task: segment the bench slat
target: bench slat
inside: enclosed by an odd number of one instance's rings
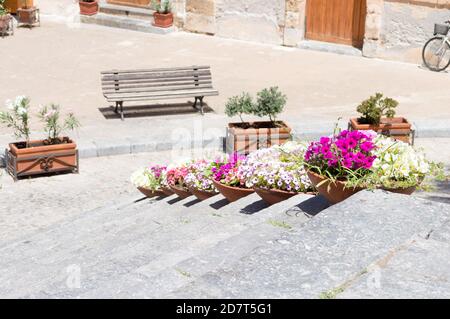
[[[203,77],[198,77],[198,80],[190,77],[189,78],[177,79],[169,79],[161,80],[157,79],[129,80],[125,81],[121,80],[116,82],[117,81],[102,81],[102,87],[115,86],[117,85],[122,86],[133,84],[140,85],[160,85],[182,83],[188,83],[188,82],[192,83],[195,81],[201,82],[199,81],[208,82],[212,82],[211,76],[201,76]]]
[[[176,92],[158,92],[158,94],[148,94],[129,96],[124,95],[120,96],[121,95],[115,95],[107,96],[107,100],[110,102],[121,101],[133,101],[146,100],[169,99],[184,98],[188,97],[205,96],[214,96],[218,95],[218,90],[211,90],[203,91],[199,90],[200,91],[192,91],[182,92],[184,91]]]
[[[128,74],[106,75],[102,76],[102,80],[107,81],[117,80],[120,81],[125,80],[148,79],[160,79],[177,78],[181,78],[190,77],[192,78],[204,75],[207,76],[211,76],[210,71],[200,71],[196,72],[191,71],[185,72],[163,73],[148,73],[150,74],[140,73]]]
[[[200,85],[198,86],[192,85],[190,86],[185,86],[166,88],[168,87],[151,88],[153,89],[143,88],[125,89],[113,90],[109,90],[104,92],[105,95],[120,94],[128,94],[132,95],[134,93],[140,93],[144,92],[145,93],[160,92],[167,91],[165,92],[180,91],[184,91],[202,89],[213,89],[213,85]]]
[[[174,71],[191,70],[191,71],[195,69],[201,70],[205,70],[210,69],[210,66],[190,66],[188,67],[183,67],[165,68],[145,69],[125,70],[116,70],[102,71],[101,74],[105,74],[124,73],[130,73],[149,72],[170,72]]]
[[[194,84],[202,85],[207,84],[212,85],[212,81],[210,80],[201,80],[197,81],[188,81],[172,82],[154,83],[156,82],[151,83],[147,83],[125,84],[120,84],[116,86],[115,84],[111,84],[103,85],[102,86],[103,91],[105,92],[109,90],[114,90],[117,88],[120,90],[124,89],[137,88],[147,88],[162,87],[183,86],[183,85],[187,86],[196,85]]]

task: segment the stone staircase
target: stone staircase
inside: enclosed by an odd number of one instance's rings
[[[318,297],[321,293],[340,285],[359,273],[367,266],[418,234],[427,234],[450,218],[450,206],[383,192],[361,192],[345,202],[329,208],[324,198],[300,195],[268,208],[255,194],[230,204],[220,195],[201,202],[191,197],[180,201],[176,196],[155,200],[130,200],[125,203],[78,214],[37,233],[0,245],[0,296],[4,298],[91,298],[224,297]],[[67,281],[73,269],[80,270],[80,287],[67,286]]]
[[[110,4],[103,0],[99,2],[99,11],[96,15],[90,16],[86,16],[80,15],[80,21],[84,23],[101,25],[111,27],[126,29],[143,32],[159,34],[167,34],[175,31],[176,27],[162,28],[156,27],[152,25],[153,21],[153,16],[154,10],[150,9]]]

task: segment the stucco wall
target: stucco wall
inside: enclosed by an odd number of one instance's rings
[[[364,55],[374,57],[378,57],[417,63],[421,61],[421,51],[424,44],[433,34],[434,23],[438,22],[441,23],[450,19],[450,1],[438,1],[434,0],[410,1],[388,0],[390,1],[382,1],[381,8],[375,8],[375,12],[372,17],[369,16],[366,24],[369,28],[366,32],[366,38],[364,51]],[[377,21],[373,24],[369,19]]]

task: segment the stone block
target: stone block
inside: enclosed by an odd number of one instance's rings
[[[215,1],[213,0],[186,0],[186,12],[194,13],[196,14],[210,16],[215,16]]]
[[[203,33],[210,34],[216,34],[216,20],[214,16],[210,16],[199,14],[189,12],[186,14],[186,18],[184,26],[185,30],[193,32]]]

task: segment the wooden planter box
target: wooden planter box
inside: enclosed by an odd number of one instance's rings
[[[259,122],[247,123],[254,127],[259,127],[257,128],[250,128],[246,129],[241,127],[242,123],[229,123],[228,125],[226,139],[226,152],[229,154],[236,152],[240,154],[247,155],[250,153],[259,149],[270,147],[274,145],[279,145],[283,144],[291,139],[291,133],[292,129],[284,122],[280,121],[278,123],[281,127],[273,128],[268,128],[271,126],[271,122]]]
[[[19,148],[26,142],[9,143],[9,150],[6,150],[5,155],[7,172],[16,180],[21,177],[56,172],[79,172],[79,162],[77,146],[73,141],[67,138],[67,143],[55,145],[44,145],[43,140],[30,141],[30,147],[26,148]]]
[[[359,124],[358,119],[356,118],[351,118],[349,124],[349,129],[354,130],[372,130],[378,133],[383,134],[392,138],[396,140],[399,140],[407,143],[414,144],[414,132],[412,129],[412,125],[408,121],[408,120],[402,117],[396,117],[392,118],[382,118],[381,122],[378,126],[369,124]]]

